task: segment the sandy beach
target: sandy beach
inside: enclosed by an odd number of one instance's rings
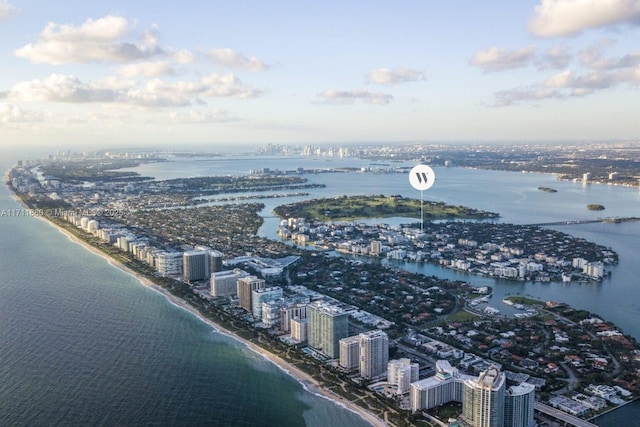
[[[223,334],[243,344],[248,348],[268,360],[279,368],[302,384],[303,388],[309,392],[325,398],[354,412],[375,427],[383,427],[387,425],[383,420],[359,406],[325,388],[312,377],[295,366],[288,363],[275,355],[252,343],[239,337],[223,327],[204,316],[195,308],[182,299],[175,296],[163,288],[157,285],[147,278],[139,274],[61,227],[45,218],[40,218],[57,229],[71,240],[94,254],[103,258],[111,265],[132,276],[145,286],[161,294],[171,303],[177,307],[189,312],[218,332]]]

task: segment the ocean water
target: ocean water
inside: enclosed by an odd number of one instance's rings
[[[133,277],[110,265],[106,260],[89,252],[44,221],[26,217],[0,217],[0,425],[5,426],[142,426],[368,426],[357,414],[304,390],[299,383],[274,365],[233,339],[218,333],[188,312],[171,304],[163,296],[143,286]],[[0,209],[13,209],[19,206],[10,198],[7,188],[0,188]],[[1,165],[5,171],[10,163]]]
[[[72,242],[45,222],[31,218],[0,218],[0,425],[274,425],[366,425],[362,419],[332,403],[304,391],[297,382],[232,339],[219,334],[187,312],[168,303],[166,299]],[[638,189],[560,182],[551,175],[524,174],[438,167],[435,186],[424,194],[424,198],[499,212],[505,222],[522,224],[574,219],[594,219],[606,214],[585,209],[587,203],[605,204],[607,216],[640,216],[640,193]],[[621,326],[625,332],[640,338],[640,294],[637,290],[640,265],[637,260],[640,223],[590,224],[555,228],[611,247],[620,254],[620,263],[602,284],[543,284],[500,281],[468,275],[434,266],[397,262],[398,267],[494,287],[493,305],[500,309],[501,296],[514,293],[565,302],[597,313]],[[181,158],[171,162],[142,165],[134,170],[160,179],[217,174],[244,174],[262,167],[289,169],[369,166],[369,162],[357,160],[234,157],[202,161]],[[420,197],[403,174],[376,175],[355,173],[306,175],[313,182],[326,184],[325,188],[307,190],[312,198],[345,194],[401,194],[408,197]],[[627,421],[640,419],[640,402],[635,403],[597,419],[600,427],[630,425]],[[270,214],[274,206],[301,198],[263,199],[266,205],[261,235],[274,238],[277,219]],[[4,187],[0,191],[0,209],[17,207]],[[2,155],[2,171],[25,154]],[[536,190],[540,185],[557,188],[559,193],[550,194]]]

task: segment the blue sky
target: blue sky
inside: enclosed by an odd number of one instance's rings
[[[640,0],[420,1],[151,1],[121,2],[0,0],[0,138],[2,144],[105,145],[209,143],[213,145],[283,143],[445,142],[449,141],[494,142],[636,140],[640,134]]]

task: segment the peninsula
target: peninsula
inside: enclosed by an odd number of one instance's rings
[[[414,223],[397,227],[383,223],[371,224],[356,220],[348,221],[344,218],[364,219],[374,217],[389,216],[396,212],[414,215],[416,210],[420,213],[420,201],[381,196],[346,196],[335,198],[310,200],[278,207],[273,211],[283,219],[278,229],[278,236],[294,243],[347,254],[431,263],[474,274],[512,280],[548,282],[599,281],[607,274],[604,266],[617,263],[617,254],[611,249],[579,239],[564,233],[535,226],[518,225],[481,221],[497,218],[498,214],[476,210],[460,206],[449,206],[442,203],[427,203],[424,216],[429,219],[422,225]],[[325,222],[326,218],[343,218],[341,222]],[[454,221],[442,221],[443,217]],[[478,220],[461,221],[470,218]]]
[[[286,369],[315,390],[373,416],[372,423],[395,425],[435,425],[435,411],[412,398],[444,359],[472,376],[498,367],[512,384],[528,384],[536,388],[540,401],[562,408],[567,407],[566,399],[580,406],[580,415],[587,418],[629,401],[640,392],[635,365],[640,348],[636,341],[596,315],[560,304],[520,301],[525,316],[504,317],[481,308],[481,300],[490,298],[491,289],[407,272],[347,257],[333,256],[256,236],[262,221],[259,203],[194,206],[189,201],[196,191],[190,192],[180,207],[180,186],[170,186],[175,197],[169,207],[144,205],[162,197],[163,181],[153,182],[158,191],[151,195],[131,190],[132,183],[95,180],[89,191],[84,184],[38,173],[42,164],[34,163],[10,170],[8,186],[28,208],[28,215],[41,217],[100,251],[117,263],[178,299],[221,328],[289,364]],[[496,223],[456,222],[435,223],[424,234],[441,240],[422,239],[419,227],[378,232],[374,239],[387,242],[413,239],[423,244],[435,244],[427,251],[472,258],[486,250],[487,264],[524,258],[526,247],[548,239],[547,252],[560,245],[567,254],[580,247],[567,236],[535,227],[495,229]],[[374,342],[387,365],[356,365],[341,351],[356,340],[363,345]],[[337,321],[331,341],[318,341],[314,331],[321,319]],[[353,228],[323,224],[312,226],[344,241]],[[615,257],[614,251],[584,244],[583,262],[589,263],[588,255]],[[311,234],[311,226],[292,218],[292,223]],[[407,365],[409,380],[396,379]],[[366,246],[355,235],[350,244]],[[500,240],[482,243],[485,235]],[[579,402],[571,396],[588,396]],[[535,247],[534,260],[541,247]],[[502,261],[491,260],[501,254]],[[361,229],[362,236],[372,231]],[[452,241],[443,240],[448,233]]]

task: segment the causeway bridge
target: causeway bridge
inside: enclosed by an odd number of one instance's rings
[[[546,226],[569,225],[573,225],[593,223],[620,223],[625,222],[640,221],[640,217],[626,217],[622,218],[614,217],[610,217],[606,218],[601,218],[593,220],[572,220],[549,222],[545,223],[527,224],[533,226],[539,226],[543,227]]]
[[[547,405],[543,404],[540,402],[534,402],[535,411],[536,410],[559,420],[569,425],[576,427],[598,427],[597,425],[564,412]]]

